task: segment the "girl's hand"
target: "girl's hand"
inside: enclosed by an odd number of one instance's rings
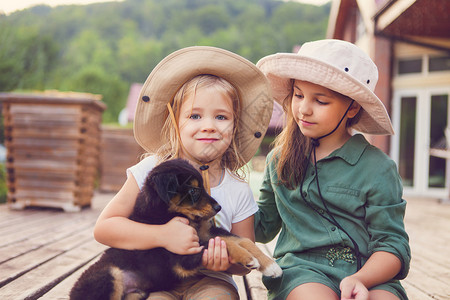
[[[182,255],[195,254],[200,252],[204,248],[199,243],[199,238],[195,229],[189,225],[189,221],[185,218],[179,217],[175,217],[163,226],[161,237],[162,237],[162,244],[164,248],[173,253]]]
[[[210,239],[209,242],[208,249],[204,249],[202,260],[203,266],[208,269],[214,271],[225,271],[229,269],[231,265],[229,259],[225,241],[221,240],[219,236],[214,239]]]
[[[350,276],[348,276],[342,280],[340,284],[341,296],[341,300],[352,300],[350,299],[359,300],[368,300],[369,298],[369,294],[368,290],[361,281],[354,277]]]

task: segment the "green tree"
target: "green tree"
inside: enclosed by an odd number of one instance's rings
[[[202,30],[204,34],[208,35],[220,29],[225,29],[230,22],[229,17],[224,7],[219,6],[215,5],[209,5],[202,7],[197,10],[193,17],[196,22],[198,27]]]
[[[116,76],[106,73],[102,70],[93,66],[86,66],[77,72],[71,77],[66,79],[63,83],[63,90],[71,91],[84,92],[102,95],[102,99],[108,107],[106,111],[103,114],[103,120],[106,122],[117,122],[117,118],[120,111],[124,106],[128,91],[128,86]]]
[[[292,2],[265,0],[126,0],[121,2],[101,3],[81,6],[71,5],[52,7],[41,5],[5,16],[0,14],[0,91],[10,91],[16,89],[49,89],[70,90],[101,94],[108,106],[104,120],[114,121],[125,104],[130,83],[143,82],[156,64],[168,54],[183,47],[197,45],[209,45],[224,48],[237,53],[256,63],[263,56],[278,52],[291,52],[294,45],[324,37],[330,5],[320,7]]]
[[[22,61],[22,57],[24,56],[24,49],[20,47],[20,43],[16,39],[15,33],[12,28],[12,26],[9,26],[5,19],[0,20],[0,91],[9,91],[14,89],[18,87],[21,75],[23,74],[24,65]]]
[[[163,46],[161,42],[153,39],[145,40],[130,35],[124,37],[118,41],[117,49],[117,63],[119,67],[119,72],[120,78],[129,83],[138,82],[143,82],[151,71],[164,56],[163,50]]]
[[[46,79],[54,66],[57,59],[58,47],[54,41],[48,35],[40,35],[37,29],[29,27],[21,27],[15,30],[7,25],[5,26],[0,26],[0,90],[8,91],[14,89],[44,89],[46,86]]]

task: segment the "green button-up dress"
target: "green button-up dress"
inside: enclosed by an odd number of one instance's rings
[[[402,268],[396,279],[403,279],[408,274],[410,259],[410,251],[407,233],[404,228],[404,218],[406,203],[402,198],[402,184],[395,163],[382,151],[368,143],[362,135],[358,134],[350,139],[340,148],[317,162],[317,167],[320,190],[330,212],[342,228],[351,235],[358,245],[364,261],[376,251],[384,251],[396,255],[402,263]],[[256,241],[265,243],[270,241],[279,233],[274,255],[283,269],[289,266],[283,266],[283,257],[330,247],[354,247],[350,239],[344,232],[321,216],[329,216],[320,198],[316,178],[317,174],[312,164],[308,167],[302,190],[298,187],[292,190],[278,184],[275,161],[272,157],[273,152],[267,156],[267,165],[258,203],[259,209],[255,218]],[[302,198],[300,192],[304,197],[315,209],[308,206]]]

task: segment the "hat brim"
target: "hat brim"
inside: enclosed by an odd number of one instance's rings
[[[258,61],[257,65],[267,77],[272,87],[273,96],[278,103],[282,104],[291,91],[292,87],[290,83],[291,79],[303,80],[317,84],[347,96],[353,99],[361,105],[362,109],[360,120],[352,128],[363,133],[378,135],[389,135],[394,133],[390,119],[385,107],[379,98],[369,89],[343,71],[323,62],[310,57],[302,56],[292,53],[280,53],[267,56]]]
[[[155,67],[146,80],[141,90],[136,109],[134,123],[134,135],[136,140],[146,151],[154,153],[164,144],[168,142],[167,137],[161,135],[161,131],[168,114],[167,103],[173,99],[175,94],[184,83],[197,75],[208,74],[223,78],[233,85],[238,92],[240,100],[240,111],[237,131],[235,139],[240,154],[246,163],[254,156],[267,130],[272,115],[273,103],[270,86],[264,74],[252,63],[239,55],[223,49],[205,46],[194,46],[179,50],[167,56]],[[143,97],[147,100],[143,102]]]

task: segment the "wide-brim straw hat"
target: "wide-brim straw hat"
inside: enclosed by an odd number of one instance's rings
[[[206,74],[218,76],[228,81],[237,90],[240,103],[240,110],[237,130],[235,138],[239,153],[246,163],[254,156],[267,130],[272,115],[273,105],[273,99],[271,95],[271,89],[266,77],[252,62],[234,53],[220,48],[205,46],[194,46],[181,49],[165,57],[152,71],[145,82],[141,90],[136,109],[134,123],[134,135],[136,140],[147,152],[154,153],[164,144],[168,142],[168,138],[161,135],[161,131],[168,115],[167,103],[171,101],[181,86],[193,77]]]
[[[379,98],[373,93],[378,79],[378,69],[368,55],[355,45],[349,42],[339,40],[327,39],[303,44],[297,54],[293,53],[280,53],[267,56],[260,60],[257,65],[267,77],[272,87],[273,96],[277,102],[282,103],[292,90],[291,79],[307,81],[327,88],[349,97],[359,103],[362,108],[360,120],[352,128],[363,133],[378,135],[389,135],[394,133],[390,119],[385,107]]]

